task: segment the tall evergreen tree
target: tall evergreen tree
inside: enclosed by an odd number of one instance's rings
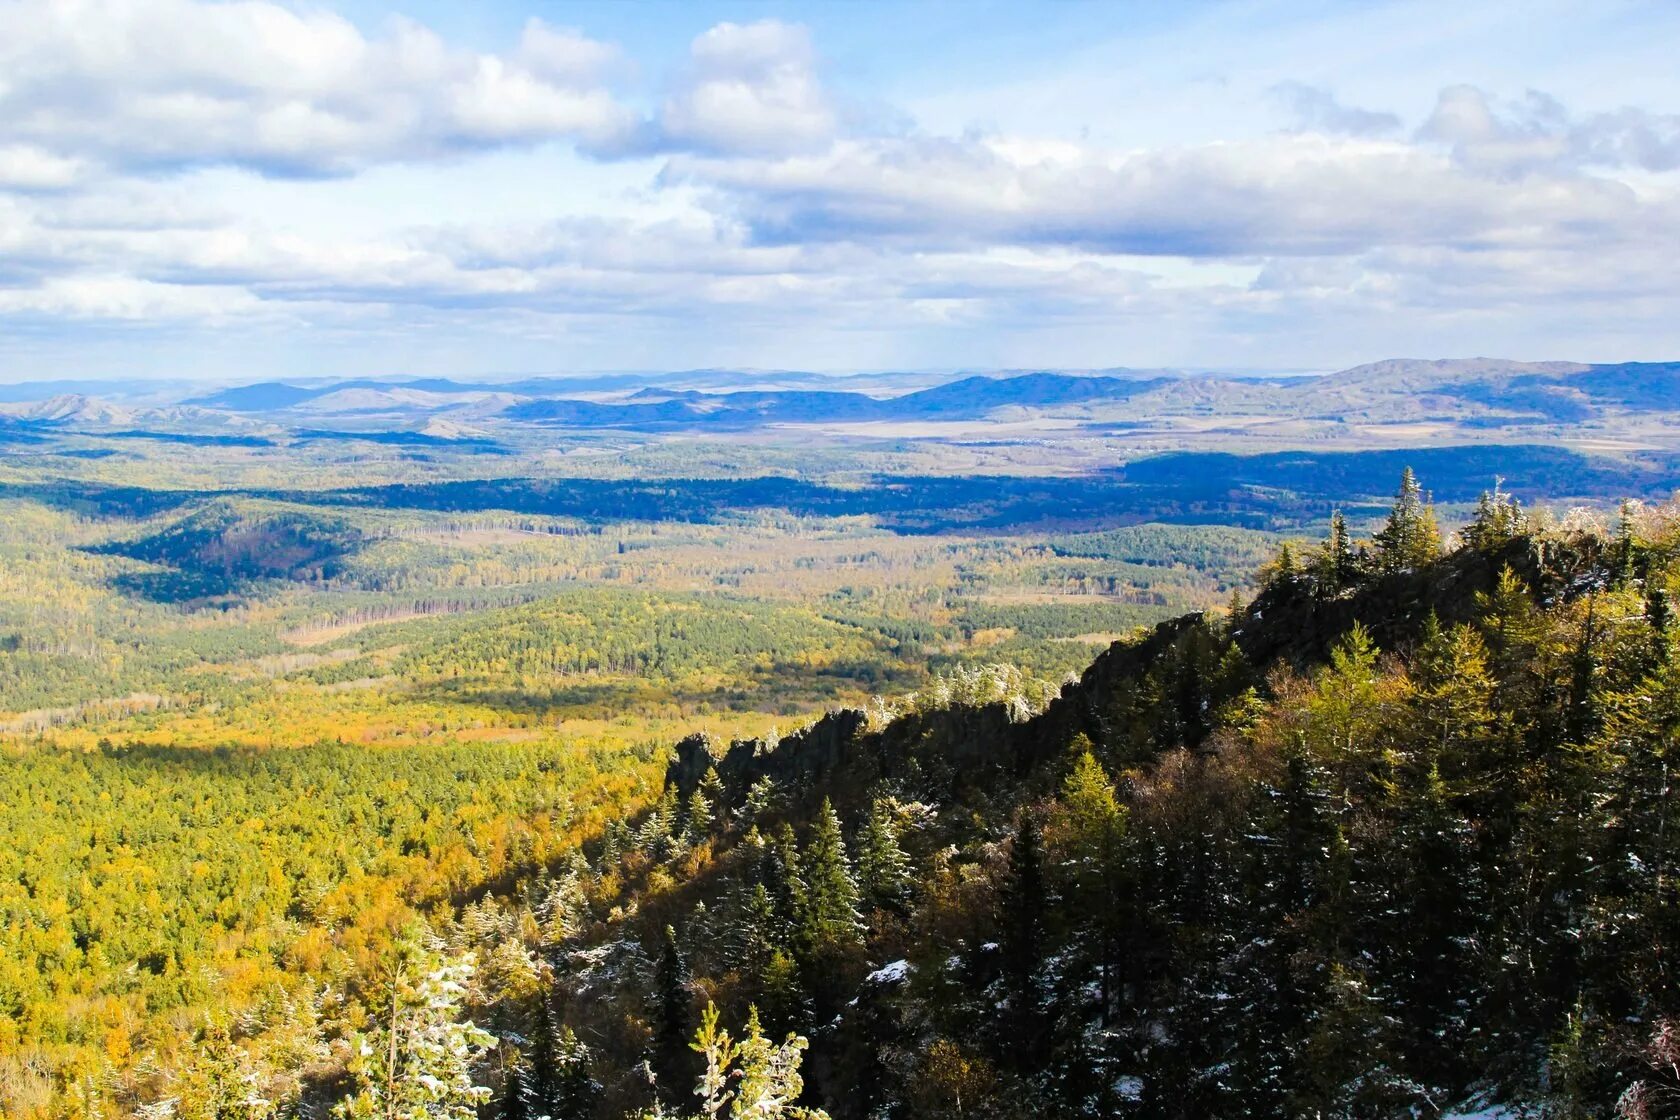
[[[555,1050],[555,1077],[552,1084],[552,1095],[546,1100],[549,1116],[554,1120],[589,1120],[595,1113],[604,1089],[591,1073],[590,1066],[592,1055],[590,1050],[569,1027],[562,1027],[558,1035]]]
[[[500,1112],[502,1120],[535,1120],[548,1114],[539,1101],[533,1086],[531,1065],[525,1054],[514,1045],[504,1041],[498,1048],[503,1065],[503,1087]]]
[[[1385,526],[1374,538],[1380,568],[1385,574],[1415,569],[1432,562],[1440,556],[1441,536],[1432,504],[1427,501],[1412,470],[1408,465],[1403,473],[1399,490]]]
[[[910,900],[913,882],[913,868],[909,857],[900,844],[897,823],[891,801],[876,797],[858,839],[857,882],[869,906],[892,910],[902,910]]]
[[[1432,613],[1426,622],[1425,632],[1412,665],[1414,691],[1413,705],[1428,735],[1422,742],[1422,769],[1439,766],[1455,776],[1469,768],[1479,740],[1487,733],[1493,717],[1492,706],[1495,683],[1488,671],[1488,652],[1480,634],[1464,623],[1444,631]]]
[[[1334,594],[1349,586],[1355,578],[1357,558],[1343,513],[1339,509],[1332,512],[1328,537],[1318,557],[1316,574],[1322,590]]]
[[[1044,957],[1045,921],[1048,899],[1043,864],[1042,839],[1037,821],[1031,812],[1022,812],[1010,850],[1009,871],[1001,899],[1001,949],[1008,994],[1012,1044],[1018,1048],[1014,1055],[1025,1062],[1035,1061],[1045,1050],[1044,1017],[1040,1004],[1039,976]]]
[[[801,917],[802,939],[816,956],[829,956],[861,947],[864,929],[859,910],[859,891],[844,844],[840,820],[830,801],[826,797],[818,813],[810,842],[801,857],[804,872],[805,904]]]
[[[1472,548],[1486,552],[1500,548],[1530,531],[1529,519],[1516,499],[1501,490],[1502,479],[1496,479],[1493,490],[1482,492],[1472,521],[1461,532],[1464,542]]]
[[[1112,782],[1092,753],[1090,741],[1081,735],[1073,745],[1076,755],[1052,818],[1052,827],[1074,911],[1087,917],[1079,924],[1092,943],[1089,952],[1096,965],[1098,982],[1097,1001],[1099,1021],[1106,1026],[1115,1001],[1123,902],[1121,895],[1122,853],[1126,816]]]
[[[689,846],[696,846],[708,839],[714,826],[714,808],[716,804],[708,795],[706,785],[703,781],[694,790],[689,797],[684,815],[684,843]],[[716,771],[707,771],[714,775]]]
[[[689,968],[673,926],[667,925],[664,930],[655,976],[655,1006],[654,1067],[661,1096],[668,1101],[680,1100],[691,1078],[688,1039],[692,1023]]]

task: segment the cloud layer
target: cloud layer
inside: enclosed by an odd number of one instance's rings
[[[235,164],[279,175],[333,175],[392,160],[433,158],[494,145],[563,139],[605,148],[621,141],[635,128],[636,118],[602,83],[615,52],[609,46],[532,19],[512,50],[499,56],[454,49],[424,26],[396,17],[381,36],[368,38],[346,19],[326,12],[298,13],[269,2],[207,4],[186,0],[27,0],[0,7],[0,134],[52,185],[69,178],[63,165],[96,165],[114,171],[159,172],[200,164]],[[39,167],[43,161],[61,167],[57,180]]]
[[[563,339],[548,367],[731,362],[817,365],[1219,362],[1282,366],[1474,347],[1609,358],[1680,348],[1680,116],[1663,104],[1572,107],[1544,92],[1456,83],[1410,91],[1411,115],[1304,77],[1225,75],[1234,120],[1264,104],[1267,124],[1196,142],[1127,144],[1092,139],[1079,120],[944,133],[917,126],[912,109],[858,111],[877,91],[836,89],[813,31],[777,21],[702,27],[682,55],[652,66],[623,45],[529,18],[500,51],[472,49],[400,16],[369,30],[333,13],[253,0],[25,0],[0,5],[0,336],[0,376],[39,376],[38,362],[112,361],[93,332],[124,331],[139,366],[159,371],[188,345],[285,335],[356,369],[386,368],[406,354],[394,334],[455,339],[462,350],[525,366]],[[1168,90],[1140,89],[1132,109]],[[522,194],[500,179],[529,177]]]

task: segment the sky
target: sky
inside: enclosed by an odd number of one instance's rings
[[[1680,358],[1680,3],[1522,2],[926,3],[551,3],[0,0],[0,380],[515,374],[734,367],[822,370],[1156,367],[1328,370],[1387,357],[1490,356],[1612,361]]]

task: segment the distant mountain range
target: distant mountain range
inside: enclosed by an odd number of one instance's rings
[[[268,381],[202,392],[178,389],[173,399],[117,403],[90,391],[86,382],[7,386],[0,396],[0,427],[15,437],[39,427],[100,432],[161,430],[266,437],[321,438],[326,432],[409,432],[439,440],[487,438],[503,428],[562,429],[640,432],[740,431],[796,425],[832,428],[851,425],[1053,420],[1094,430],[1188,418],[1230,417],[1297,422],[1390,424],[1428,422],[1487,428],[1586,424],[1680,412],[1680,362],[1599,364],[1478,359],[1387,360],[1321,376],[1280,377],[1157,370],[992,372],[929,384],[925,375],[870,375],[854,379],[790,371],[701,370],[670,374],[615,374],[577,378],[539,377],[493,383],[441,378]]]

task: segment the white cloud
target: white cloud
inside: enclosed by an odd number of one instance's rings
[[[80,179],[82,172],[80,161],[55,154],[33,145],[15,144],[0,147],[0,190],[49,190],[69,187]]]
[[[1266,72],[1243,87],[1253,112],[1212,140],[1129,130],[1123,116],[1155,94],[1142,86],[1093,140],[1067,112],[1001,129],[934,132],[868,122],[823,86],[810,33],[785,23],[720,24],[696,37],[664,86],[652,118],[633,110],[636,60],[585,34],[531,21],[504,51],[467,50],[407,20],[370,32],[327,12],[256,0],[214,5],[185,0],[0,0],[0,323],[27,325],[37,340],[58,321],[70,349],[104,323],[231,332],[286,327],[289,340],[331,336],[336,347],[455,331],[468,362],[519,340],[567,338],[567,360],[610,364],[791,363],[1003,361],[1002,339],[1024,340],[1012,361],[1092,363],[1215,362],[1246,346],[1254,363],[1295,361],[1330,332],[1368,347],[1467,323],[1559,332],[1586,321],[1662,338],[1680,282],[1680,118],[1643,108],[1575,112],[1541,93],[1502,97],[1473,86],[1415,87],[1396,99],[1415,131],[1344,74]],[[1184,351],[1091,352],[1134,339],[1181,338]],[[1266,89],[1291,112],[1296,129],[1280,133]]]
[[[745,25],[723,22],[693,40],[689,71],[665,103],[660,121],[667,144],[717,153],[789,153],[820,148],[833,137],[838,120],[815,74],[815,58],[808,32],[803,27],[767,20]]]
[[[0,289],[0,314],[33,315],[67,319],[149,323],[178,320],[212,323],[235,317],[243,317],[261,308],[258,299],[243,288],[161,284],[128,276],[107,274],[54,278],[33,289]]]
[[[916,246],[1007,244],[1068,246],[1089,251],[1198,258],[1253,255],[1350,253],[1386,244],[1507,243],[1551,237],[1612,237],[1647,207],[1629,189],[1610,180],[1561,176],[1513,185],[1466,173],[1435,152],[1404,143],[1335,139],[1313,133],[1183,148],[1114,153],[1065,145],[1034,146],[989,139],[910,139],[843,143],[820,155],[757,161],[688,157],[672,160],[668,175],[725,191],[735,214],[767,240],[804,241],[881,239]]]
[[[1458,163],[1470,169],[1506,176],[1589,167],[1665,172],[1680,168],[1680,114],[1662,114],[1629,107],[1575,118],[1556,98],[1531,90],[1518,100],[1500,105],[1489,93],[1470,85],[1457,85],[1441,90],[1433,112],[1419,131],[1419,138],[1448,145]]]
[[[614,55],[613,48],[533,20],[507,57],[457,50],[417,23],[395,19],[381,37],[367,38],[350,21],[323,11],[296,12],[265,0],[213,4],[189,0],[24,0],[0,6],[0,142],[31,145],[59,159],[100,161],[119,169],[156,170],[199,164],[236,164],[284,174],[342,174],[379,161],[435,157],[496,144],[557,138],[608,146],[635,127],[635,115],[600,84]]]
[[[1400,117],[1391,112],[1370,110],[1344,104],[1328,90],[1296,81],[1285,81],[1272,87],[1271,94],[1289,108],[1301,128],[1329,133],[1359,136],[1378,136],[1393,133],[1401,127]]]

